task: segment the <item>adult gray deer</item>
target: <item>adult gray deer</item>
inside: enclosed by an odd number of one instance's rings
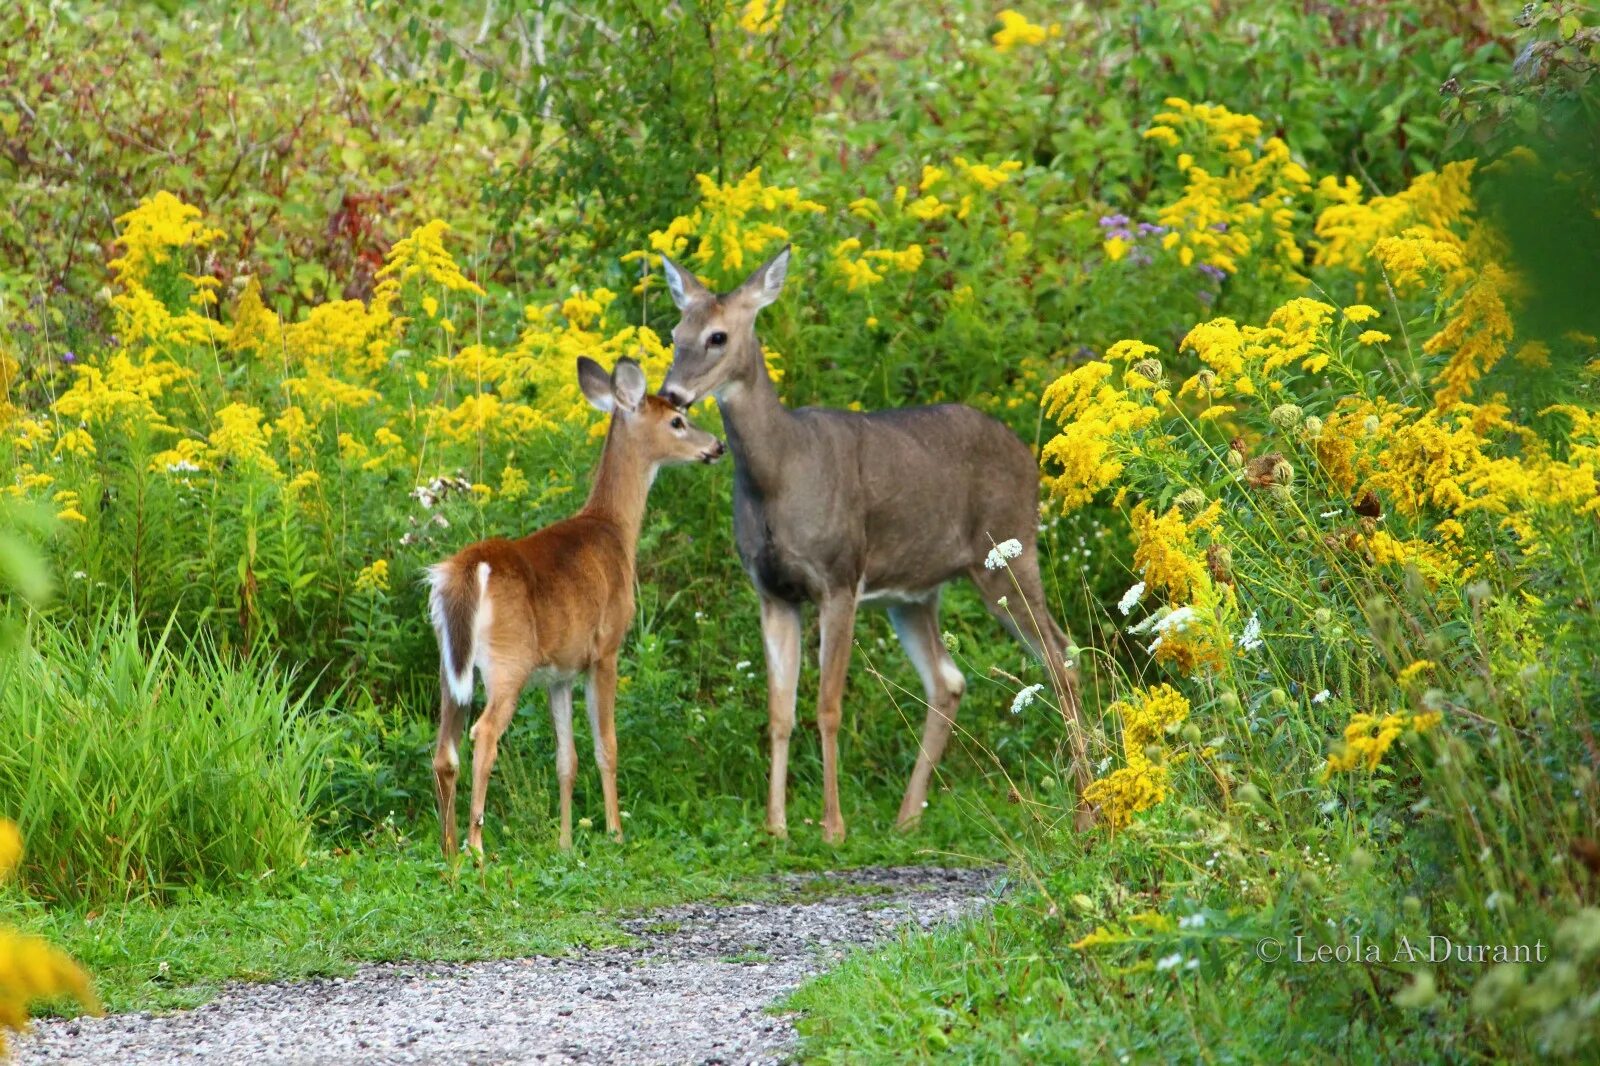
[[[941,586],[964,574],[976,584],[989,611],[1043,660],[1070,726],[1081,829],[1092,820],[1080,797],[1089,777],[1074,668],[1066,662],[1067,637],[1048,612],[1039,574],[1036,546],[1039,476],[1034,456],[1013,431],[971,407],[953,404],[865,413],[783,406],[768,373],[754,328],[757,311],[778,299],[791,257],[787,246],[730,293],[713,294],[689,271],[663,257],[665,278],[682,317],[673,331],[674,360],[660,393],[681,409],[710,393],[718,401],[734,462],[733,522],[739,556],[759,595],[768,684],[771,767],[767,829],[786,835],[786,777],[799,671],[802,603],[818,605],[820,634],[818,719],[824,766],[823,839],[837,843],[846,835],[838,795],[838,731],[857,608],[870,602],[887,606],[896,633],[923,681],[928,709],[918,756],[897,819],[903,829],[915,824],[924,808],[929,780],[951,733],[965,680],[943,644],[937,618]],[[987,568],[984,560],[997,543],[1016,539],[1022,550],[1005,567]]]

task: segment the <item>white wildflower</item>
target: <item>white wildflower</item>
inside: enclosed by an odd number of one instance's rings
[[[1125,616],[1129,615],[1134,606],[1139,603],[1147,588],[1146,582],[1140,580],[1127,590],[1117,604],[1119,610]]]
[[[741,660],[735,663],[734,669],[738,672],[744,672],[750,668],[752,664],[750,660]]]
[[[1332,510],[1320,513],[1320,517],[1324,519],[1329,519],[1339,516],[1342,512],[1342,508],[1334,508]]]
[[[1157,972],[1164,972],[1175,968],[1182,964],[1184,960],[1181,953],[1174,953],[1157,960],[1156,967]]]
[[[1254,650],[1264,645],[1262,637],[1262,627],[1257,613],[1253,612],[1246,624],[1243,632],[1237,639],[1238,646],[1246,652]]]
[[[1003,568],[1008,565],[1008,560],[1016,558],[1022,553],[1022,546],[1019,540],[1013,538],[1000,542],[992,548],[986,557],[985,562],[986,569],[993,570]]]
[[[1324,688],[1311,697],[1311,702],[1315,704],[1320,704],[1325,702],[1332,696],[1328,689]]]
[[[1183,632],[1198,615],[1193,606],[1185,605],[1169,613],[1157,623],[1155,629],[1157,633],[1164,633],[1170,630],[1177,632]]]
[[[1017,714],[1033,703],[1035,698],[1044,688],[1044,684],[1033,684],[1022,689],[1015,696],[1010,709],[1012,714]]]
[[[1196,929],[1204,927],[1206,921],[1204,913],[1200,912],[1196,912],[1179,919],[1178,926],[1181,929]]]
[[[201,468],[188,459],[182,459],[175,463],[166,464],[166,471],[170,473],[187,472],[197,472]]]

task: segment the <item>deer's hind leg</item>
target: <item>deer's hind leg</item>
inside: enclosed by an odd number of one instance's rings
[[[993,571],[978,563],[968,573],[980,592],[987,610],[1018,639],[1028,646],[1042,661],[1066,723],[1072,754],[1074,783],[1079,796],[1092,780],[1080,700],[1077,667],[1067,656],[1070,639],[1050,614],[1040,575],[1036,543],[1027,543],[1020,555]],[[1092,824],[1092,813],[1081,805],[1076,821],[1080,830]]]
[[[495,662],[484,675],[488,697],[485,709],[471,729],[473,783],[467,844],[481,862],[483,855],[482,834],[487,786],[497,754],[498,742],[512,719],[523,688],[530,674],[530,669],[526,664],[509,661]]]
[[[904,830],[916,826],[927,803],[927,793],[931,778],[951,734],[959,704],[966,687],[965,679],[944,645],[938,628],[938,598],[936,594],[925,602],[897,605],[889,609],[889,616],[898,637],[923,682],[928,709],[918,754],[897,818],[897,826]]]
[[[456,794],[459,771],[459,745],[468,708],[458,704],[450,689],[449,681],[441,667],[440,719],[433,760],[437,806],[441,829],[441,848],[447,859],[457,851]]]

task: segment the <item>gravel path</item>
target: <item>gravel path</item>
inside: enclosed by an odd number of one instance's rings
[[[986,906],[993,888],[993,871],[926,868],[879,868],[849,871],[786,881],[798,891],[790,901],[675,907],[624,921],[637,943],[558,958],[538,957],[464,964],[418,963],[369,965],[350,978],[233,986],[217,1000],[198,1009],[161,1016],[141,1013],[38,1022],[32,1035],[17,1041],[17,1063],[433,1063],[764,1063],[785,1061],[796,1040],[790,1019],[767,1013],[768,1006],[857,947],[884,940],[906,926],[930,927]]]

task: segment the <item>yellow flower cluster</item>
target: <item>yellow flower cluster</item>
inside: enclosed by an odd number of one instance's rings
[[[1170,230],[1163,238],[1163,247],[1175,251],[1184,267],[1197,261],[1230,274],[1238,272],[1240,261],[1253,252],[1263,252],[1263,268],[1299,280],[1303,254],[1293,230],[1296,214],[1294,202],[1311,190],[1311,177],[1291,156],[1286,142],[1274,136],[1259,144],[1263,125],[1258,117],[1231,112],[1225,107],[1191,103],[1180,98],[1169,98],[1144,136],[1172,150],[1180,150],[1176,163],[1187,184],[1182,195],[1159,210],[1158,222]]]
[[[653,231],[649,237],[650,250],[677,258],[687,255],[700,267],[730,277],[747,270],[746,252],[757,258],[790,238],[790,231],[772,219],[787,213],[824,213],[824,205],[804,198],[798,189],[764,185],[759,166],[735,182],[720,184],[706,173],[696,176],[701,200],[692,213],[676,217],[665,230]],[[647,259],[649,253],[641,250],[625,254],[623,261]],[[692,251],[687,251],[692,239],[696,242]]]
[[[378,559],[363,568],[358,574],[354,587],[357,592],[380,592],[387,591],[389,587],[389,562],[385,559]]]
[[[773,33],[781,22],[786,0],[749,0],[744,6],[738,21],[739,27],[751,35],[764,36]]]
[[[1109,381],[1113,372],[1112,361],[1136,362],[1157,349],[1137,341],[1123,341],[1108,351],[1106,360],[1086,363],[1054,381],[1045,391],[1043,399],[1046,416],[1060,422],[1063,431],[1044,445],[1040,460],[1046,465],[1060,467],[1059,473],[1047,474],[1045,480],[1051,493],[1060,498],[1064,512],[1087,504],[1097,492],[1113,483],[1123,470],[1129,440],[1159,418],[1159,406],[1169,399],[1166,390],[1149,391],[1139,387],[1140,376],[1130,370],[1123,380],[1134,387],[1120,389]]]
[[[885,275],[879,271],[893,270],[904,273],[914,273],[920,268],[925,259],[922,247],[918,244],[912,244],[902,250],[872,249],[862,252],[862,242],[857,238],[847,238],[834,246],[831,254],[834,267],[840,277],[844,279],[847,291],[855,291],[883,280]]]
[[[176,255],[189,249],[202,247],[224,237],[223,230],[203,226],[201,209],[184,203],[170,193],[162,191],[141,201],[136,208],[114,220],[121,229],[117,240],[124,252],[109,263],[124,286],[142,285],[151,279],[157,267],[173,262]]]
[[[73,960],[41,938],[23,935],[0,927],[0,1059],[7,1055],[6,1031],[23,1032],[28,1025],[29,1005],[34,1002],[69,997],[92,1013],[100,1013],[100,1008],[86,975]],[[22,858],[22,840],[15,824],[0,818],[0,881],[12,876]]]
[[[1402,235],[1416,227],[1413,237],[1431,237],[1447,244],[1459,255],[1463,245],[1451,228],[1462,221],[1471,210],[1470,184],[1473,162],[1449,163],[1438,171],[1421,174],[1399,193],[1363,199],[1361,187],[1354,177],[1346,177],[1342,182],[1330,176],[1322,178],[1317,187],[1318,198],[1329,205],[1319,212],[1314,228],[1318,264],[1363,273],[1375,246],[1382,240]],[[1391,270],[1391,281],[1400,282]]]
[[[396,293],[399,286],[414,278],[423,279],[451,292],[463,292],[470,295],[485,296],[484,290],[463,275],[442,241],[449,228],[446,222],[436,219],[425,224],[393,245],[382,268],[376,273],[379,279],[389,281],[392,285],[379,287],[380,296]]]
[[[1084,801],[1097,806],[1112,830],[1124,828],[1131,823],[1134,814],[1147,810],[1163,801],[1169,793],[1167,765],[1163,740],[1167,730],[1185,720],[1191,711],[1187,699],[1170,686],[1163,684],[1132,693],[1128,699],[1115,702],[1108,710],[1123,721],[1122,746],[1125,765],[1106,777],[1091,783],[1084,791]]]
[[[1058,22],[1047,26],[1031,23],[1027,17],[1012,9],[1003,9],[996,17],[1001,27],[992,34],[993,44],[998,52],[1005,53],[1021,46],[1037,46],[1053,38],[1059,38],[1063,32]]]
[[[1230,318],[1221,318],[1197,325],[1180,343],[1180,350],[1193,350],[1207,369],[1192,376],[1180,386],[1179,395],[1195,394],[1210,399],[1226,396],[1256,396],[1268,377],[1297,362],[1308,373],[1320,372],[1331,359],[1324,340],[1335,309],[1330,305],[1308,298],[1296,298],[1276,309],[1269,317],[1266,327],[1241,326]]]
[[[1334,773],[1352,771],[1363,768],[1370,772],[1376,770],[1395,741],[1408,731],[1418,735],[1425,733],[1439,723],[1441,716],[1438,712],[1409,713],[1396,711],[1379,716],[1364,712],[1355,714],[1345,729],[1340,750],[1328,755],[1322,776],[1324,781]]]

